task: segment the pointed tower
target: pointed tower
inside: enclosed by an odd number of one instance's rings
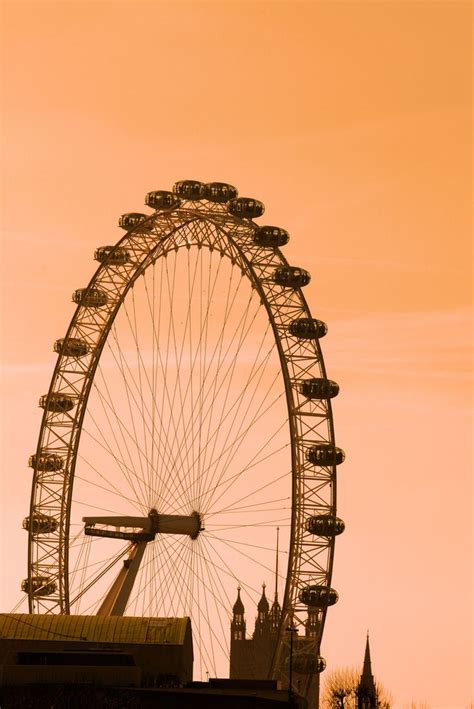
[[[276,635],[279,630],[280,621],[281,617],[281,609],[280,605],[278,601],[278,564],[279,542],[279,528],[277,527],[276,557],[275,574],[275,585],[274,600],[271,607],[270,612],[270,631],[272,635]]]
[[[274,600],[271,607],[269,615],[270,625],[270,632],[277,635],[279,628],[281,616],[281,607],[278,601],[277,593],[275,593]]]
[[[238,586],[237,593],[237,598],[233,608],[233,619],[231,623],[231,641],[240,640],[245,640],[246,626],[244,615],[245,611],[240,595],[241,586]]]
[[[253,655],[252,650],[253,640],[246,639],[246,634],[245,609],[240,596],[241,587],[238,585],[237,594],[237,598],[233,608],[233,614],[231,623],[230,662],[229,675],[230,679],[240,679],[253,678],[253,670],[252,665]]]
[[[357,709],[375,709],[377,706],[377,693],[374,680],[372,673],[370,652],[369,639],[369,634],[367,633],[366,645],[364,659],[363,669],[357,689]]]
[[[270,611],[269,603],[266,597],[265,592],[266,586],[264,582],[262,585],[262,595],[257,606],[257,616],[255,624],[254,638],[261,637],[269,637],[270,625],[269,609]]]

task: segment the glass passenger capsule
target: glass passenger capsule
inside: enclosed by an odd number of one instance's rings
[[[264,205],[261,201],[251,198],[242,197],[238,198],[235,198],[229,201],[228,206],[228,212],[235,216],[249,218],[251,219],[259,217],[264,214],[265,209]]]
[[[146,222],[151,217],[148,214],[131,212],[133,213],[126,213],[120,216],[118,222],[118,226],[128,231],[132,230],[139,231],[150,231],[153,226],[153,221]]]
[[[253,237],[253,241],[256,245],[269,248],[275,248],[283,246],[287,244],[289,240],[289,235],[287,231],[279,227],[271,226],[262,226],[255,231]]]
[[[58,527],[58,521],[53,517],[46,515],[35,515],[32,517],[27,517],[23,520],[22,527],[33,534],[43,534],[52,533],[56,531]]]
[[[300,602],[311,607],[323,608],[334,605],[338,600],[339,597],[337,592],[333,589],[325,586],[311,585],[312,586],[307,586],[300,591],[299,598]]]
[[[125,265],[129,260],[130,255],[128,250],[122,248],[118,248],[114,245],[110,245],[108,246],[98,247],[94,253],[94,259],[102,264],[107,260],[109,265]]]
[[[192,180],[183,180],[175,183],[173,187],[173,192],[185,200],[196,201],[200,200],[204,198],[204,192],[205,184],[201,182]]]
[[[309,448],[307,455],[307,460],[315,465],[326,466],[338,465],[344,462],[345,458],[345,453],[342,449],[330,444],[318,444]]]
[[[332,537],[339,535],[344,531],[345,525],[342,519],[331,515],[316,515],[308,518],[306,522],[306,530],[312,534],[319,536]]]
[[[305,270],[299,267],[285,266],[280,266],[273,272],[273,281],[278,285],[291,288],[299,288],[305,286],[310,282],[311,278],[310,274]]]
[[[230,184],[218,182],[206,183],[202,190],[202,197],[214,203],[225,203],[232,199],[236,198],[238,194],[237,188]]]
[[[321,656],[318,656],[317,659],[315,671],[319,673],[323,672],[326,668],[326,663],[325,659]]]
[[[339,389],[339,385],[334,381],[322,378],[315,378],[304,380],[299,384],[299,392],[310,399],[329,399],[337,396]]]
[[[48,472],[56,472],[62,469],[64,465],[64,460],[60,455],[53,453],[42,453],[37,456],[36,454],[31,455],[28,460],[28,466],[36,470]]]
[[[24,579],[21,583],[21,590],[27,593],[32,592],[36,596],[47,596],[55,593],[57,589],[57,586],[54,580],[49,577],[36,576],[31,578],[31,585],[29,579]]]
[[[82,288],[74,291],[71,299],[76,303],[88,308],[97,308],[105,306],[109,300],[106,292],[96,288]]]
[[[292,321],[288,329],[290,334],[300,339],[319,339],[326,335],[328,330],[327,324],[317,319],[309,318],[299,318]]]
[[[326,662],[323,657],[315,655],[314,653],[308,652],[299,652],[293,656],[293,670],[298,673],[306,675],[315,673],[315,672],[319,673],[323,672],[326,667]]]
[[[180,198],[177,195],[169,191],[159,190],[147,193],[145,200],[146,205],[156,210],[163,210],[176,208],[180,206],[181,202]]]
[[[39,402],[40,407],[51,412],[60,413],[65,413],[71,410],[75,404],[74,398],[66,394],[53,392],[49,396],[46,394],[41,396]]]
[[[88,343],[82,339],[76,338],[62,338],[55,341],[53,348],[56,353],[77,358],[82,357],[88,354],[90,350]]]

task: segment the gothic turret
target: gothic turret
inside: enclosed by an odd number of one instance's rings
[[[246,626],[244,615],[245,610],[240,595],[240,585],[237,590],[237,599],[233,607],[233,619],[231,625],[231,640],[245,640]]]
[[[258,611],[260,617],[260,614],[264,615],[268,615],[269,609],[269,603],[266,597],[265,592],[266,585],[264,582],[262,585],[262,595],[259,602],[257,606]]]
[[[263,636],[267,636],[270,629],[270,623],[269,612],[270,610],[269,603],[266,597],[265,592],[266,585],[262,584],[262,595],[257,606],[257,610],[258,612],[255,625],[254,637]]]
[[[277,593],[275,593],[275,597],[271,607],[269,615],[270,623],[270,629],[271,633],[277,633],[279,628],[280,621],[281,615],[281,607],[278,601]]]
[[[233,607],[233,612],[234,616],[237,615],[243,615],[245,611],[240,595],[240,592],[241,588],[239,585],[237,589],[238,592],[237,599]]]
[[[357,689],[357,709],[375,709],[377,706],[377,693],[373,675],[372,673],[369,640],[369,636],[367,633],[367,638],[365,652],[363,668],[359,683]]]

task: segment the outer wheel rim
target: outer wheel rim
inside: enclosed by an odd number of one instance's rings
[[[283,289],[272,284],[271,275],[276,266],[288,264],[278,249],[264,249],[253,244],[252,237],[257,227],[251,220],[244,220],[225,214],[225,206],[185,203],[179,208],[155,213],[148,221],[154,228],[145,234],[139,229],[128,231],[116,246],[134,252],[134,269],[115,269],[107,262],[99,266],[88,287],[101,289],[108,282],[108,292],[114,295],[114,305],[104,311],[88,312],[100,337],[94,343],[93,352],[73,375],[67,372],[66,358],[59,354],[48,395],[65,389],[76,391],[79,401],[70,420],[69,438],[64,445],[64,425],[62,435],[63,441],[60,447],[51,443],[51,437],[57,441],[57,416],[45,410],[38,443],[37,454],[45,450],[64,452],[68,458],[64,470],[55,477],[61,477],[62,489],[60,496],[60,524],[56,542],[42,541],[38,547],[38,535],[29,534],[29,578],[40,575],[44,566],[45,550],[49,549],[48,565],[58,583],[58,596],[38,599],[30,588],[29,599],[31,612],[69,612],[68,569],[69,516],[74,472],[82,423],[92,382],[103,346],[120,306],[132,284],[154,260],[160,248],[178,235],[184,224],[212,224],[222,240],[221,246],[213,244],[228,256],[236,259],[257,290],[267,311],[275,336],[285,385],[291,438],[293,494],[291,534],[286,588],[283,603],[283,620],[274,671],[278,675],[285,674],[282,649],[286,643],[285,628],[290,618],[302,629],[307,609],[297,598],[302,586],[309,583],[330,586],[334,544],[333,538],[314,538],[305,532],[305,518],[310,510],[335,515],[335,465],[317,470],[306,461],[306,449],[311,442],[322,441],[335,445],[330,400],[319,402],[305,400],[298,392],[296,384],[301,378],[314,376],[315,366],[318,376],[325,377],[325,370],[319,343],[315,340],[300,341],[288,334],[288,323],[295,317],[311,317],[301,289]],[[30,518],[45,511],[44,499],[50,499],[51,483],[46,486],[41,471],[34,470]],[[79,305],[70,324],[68,336],[73,337],[79,332],[84,333],[84,307]],[[318,631],[312,640],[313,651],[318,654],[326,612],[320,609]],[[118,284],[114,279],[118,270],[129,272]],[[309,423],[316,415],[321,418],[317,424]],[[56,551],[56,568],[50,558]],[[308,490],[309,479],[313,490]]]

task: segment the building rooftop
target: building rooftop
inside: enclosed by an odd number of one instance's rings
[[[139,644],[157,644],[184,645],[185,637],[190,628],[190,621],[189,617],[177,618],[130,617],[116,616],[110,617],[88,616],[10,614],[0,614],[0,639],[22,640],[79,641],[108,643]]]

